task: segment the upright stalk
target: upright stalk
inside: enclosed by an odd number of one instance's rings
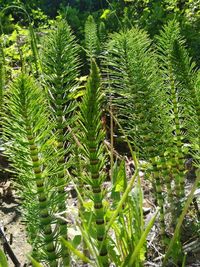
[[[46,103],[43,92],[33,79],[26,74],[22,73],[11,85],[6,92],[5,96],[5,100],[3,104],[3,136],[6,146],[6,152],[16,173],[15,183],[18,184],[19,192],[22,197],[23,201],[22,205],[23,209],[23,213],[26,220],[29,240],[33,247],[33,253],[35,258],[47,262],[52,267],[58,267],[57,260],[58,256],[56,250],[55,235],[52,228],[53,220],[51,215],[53,211],[55,203],[54,195],[51,191],[51,182],[55,174],[55,170],[52,164],[52,159],[54,150],[51,146],[52,130]]]
[[[105,176],[103,172],[104,155],[103,148],[103,142],[105,134],[102,129],[101,120],[101,100],[102,96],[100,90],[100,78],[99,71],[94,60],[91,63],[91,72],[86,85],[86,90],[81,107],[81,120],[80,122],[82,126],[84,131],[82,135],[82,140],[84,141],[83,150],[84,154],[87,159],[87,169],[89,173],[89,179],[87,180],[91,187],[92,191],[92,199],[94,204],[95,220],[96,237],[99,257],[99,261],[102,266],[109,266],[108,259],[107,242],[105,234],[105,213],[103,205],[104,194],[102,189]]]
[[[26,120],[27,124],[26,128],[27,136],[29,144],[31,160],[32,160],[33,168],[37,190],[39,209],[40,222],[40,226],[44,236],[45,248],[49,264],[52,267],[57,267],[57,256],[55,251],[54,238],[53,232],[51,227],[52,219],[49,213],[48,207],[48,203],[46,194],[45,189],[45,184],[44,177],[42,173],[42,169],[43,167],[39,159],[39,153],[38,149],[33,132],[33,130],[30,124],[26,115],[25,115],[24,119]]]
[[[71,143],[71,136],[68,127],[73,127],[74,123],[74,119],[73,112],[75,108],[74,102],[71,96],[73,91],[77,86],[77,79],[79,72],[78,67],[79,69],[78,48],[75,39],[68,24],[64,21],[60,21],[54,26],[56,26],[45,38],[42,50],[42,67],[44,74],[44,78],[48,92],[48,98],[51,106],[52,116],[55,121],[55,128],[54,130],[57,134],[57,149],[61,155],[57,160],[59,171],[57,178],[57,191],[59,200],[58,208],[58,212],[63,214],[64,220],[58,218],[59,233],[64,239],[68,240],[68,232],[66,220],[66,203],[67,195],[65,189],[70,177],[66,175],[66,168],[71,167],[72,150]],[[63,266],[68,266],[70,262],[69,253],[63,245],[62,250]]]

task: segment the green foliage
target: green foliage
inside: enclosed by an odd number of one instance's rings
[[[167,103],[169,103],[167,110],[170,122],[171,128],[168,129],[171,133],[171,143],[168,149],[168,153],[170,154],[172,169],[175,167],[176,171],[171,170],[174,174],[175,183],[177,188],[177,194],[179,194],[178,198],[184,197],[184,164],[183,159],[184,157],[183,152],[183,148],[184,136],[183,129],[185,128],[185,124],[187,113],[184,106],[186,93],[180,86],[179,82],[176,78],[176,73],[174,70],[174,60],[173,56],[174,54],[175,42],[179,42],[179,29],[175,22],[171,21],[163,30],[160,35],[159,40],[158,48],[160,53],[161,66],[164,76],[165,87]]]
[[[105,43],[107,38],[106,27],[104,22],[102,20],[99,25],[98,31],[99,37],[99,39],[102,47]]]
[[[0,46],[0,112],[2,108],[3,98],[5,86],[5,58],[4,51],[2,46]]]
[[[76,255],[82,260],[84,261],[82,262],[88,263],[92,263],[89,258],[86,257],[86,256],[76,249],[74,247],[71,243],[62,238],[61,241],[64,245],[65,247],[71,251]]]
[[[6,150],[8,155],[12,161],[12,165],[16,173],[17,179],[16,183],[20,194],[24,200],[23,204],[24,214],[27,224],[27,228],[29,235],[29,241],[33,246],[33,250],[38,250],[36,257],[47,260],[51,266],[56,266],[56,257],[54,241],[54,235],[51,226],[53,222],[52,213],[55,208],[55,195],[52,189],[52,181],[48,177],[53,177],[56,167],[52,160],[55,155],[52,145],[54,141],[51,137],[52,125],[50,122],[45,99],[40,87],[28,75],[22,74],[9,86],[4,103],[4,115],[3,126],[4,138],[6,142]],[[30,218],[34,217],[34,221]]]
[[[86,162],[86,168],[88,172],[88,178],[84,179],[87,184],[91,186],[91,197],[94,204],[95,220],[94,218],[95,223],[94,228],[96,232],[96,238],[98,246],[98,254],[99,260],[103,266],[109,266],[108,261],[107,253],[108,253],[107,249],[105,231],[105,213],[103,205],[104,195],[102,188],[103,182],[105,179],[105,175],[103,171],[103,167],[105,163],[103,148],[104,133],[102,129],[101,120],[101,108],[102,94],[100,90],[101,89],[99,71],[94,61],[91,62],[91,72],[86,85],[86,91],[82,101],[81,108],[80,124],[83,128],[83,133],[80,139],[82,142],[82,153],[84,154]]]
[[[34,258],[29,255],[28,258],[29,258],[31,262],[33,267],[43,267],[43,265],[37,262]]]
[[[91,70],[88,78],[80,77],[80,61],[78,56],[79,48],[69,25],[60,18],[68,14],[76,17],[73,27],[83,29],[82,19],[86,17],[87,12],[80,18],[80,10],[86,10],[78,0],[75,7],[80,7],[79,11],[71,7],[62,10],[56,23],[45,32],[45,36],[40,43],[41,48],[38,54],[37,39],[33,26],[29,21],[30,42],[28,38],[28,31],[18,25],[12,34],[2,36],[6,45],[2,44],[0,59],[0,92],[5,148],[13,169],[15,187],[22,198],[22,207],[29,239],[33,249],[30,261],[36,266],[41,262],[49,266],[69,266],[72,262],[70,256],[96,267],[113,265],[143,267],[148,249],[146,245],[147,237],[156,219],[157,211],[145,227],[143,209],[143,196],[139,173],[141,169],[140,160],[145,160],[144,174],[152,184],[160,215],[160,231],[163,242],[163,250],[167,251],[163,265],[171,258],[174,264],[180,264],[179,258],[183,256],[182,241],[182,223],[192,200],[199,176],[188,198],[184,199],[185,167],[184,161],[187,156],[194,157],[196,165],[199,169],[199,150],[200,104],[199,99],[200,77],[196,67],[189,55],[185,41],[181,34],[185,21],[180,19],[183,13],[190,20],[190,12],[185,10],[188,4],[183,5],[178,1],[113,1],[108,8],[101,12],[101,23],[90,15],[85,23],[85,48]],[[129,179],[126,173],[126,165],[124,160],[120,160],[114,164],[113,129],[111,129],[111,145],[108,150],[111,156],[111,171],[106,173],[108,162],[104,143],[106,136],[102,105],[109,102],[111,119],[116,123],[119,129],[117,134],[127,141],[135,168],[133,176]],[[77,216],[73,218],[73,223],[68,225],[68,205],[69,199],[66,189],[73,185],[78,195]],[[143,25],[153,36],[164,22],[166,13],[168,19],[175,14],[181,24],[173,20],[167,23],[156,38],[156,47],[151,41],[146,31],[132,26],[134,24]],[[100,60],[99,53],[103,50],[103,88],[99,70],[93,58]],[[174,235],[171,241],[166,240],[167,225]],[[106,175],[111,177],[110,187],[104,190]],[[37,9],[34,16],[43,20],[42,13]],[[95,3],[88,1],[90,9],[96,10]],[[122,30],[107,37],[107,33],[118,30],[118,26]],[[8,73],[14,81],[7,86]],[[36,80],[27,75],[27,71],[37,78]],[[112,28],[115,18],[118,24]],[[156,23],[155,31],[150,28]],[[86,86],[81,85],[87,79]],[[172,222],[168,222],[168,217],[172,218]],[[17,66],[17,71],[11,70]],[[42,1],[41,6],[47,1]]]
[[[195,87],[196,74],[194,68],[195,66],[192,62],[184,46],[184,41],[180,35],[180,29],[178,25],[175,21],[171,21],[166,25],[158,38],[158,48],[160,55],[160,61],[164,79],[166,94],[165,96],[168,104],[167,111],[171,128],[168,129],[171,132],[170,145],[167,149],[171,159],[169,165],[173,174],[178,200],[184,196],[184,185],[185,181],[184,168],[185,170],[184,161],[185,154],[184,145],[190,140],[192,146],[195,145],[191,139],[195,135],[191,133],[191,125],[195,119],[197,127],[199,127],[198,116],[197,117],[199,107],[198,103],[198,99]]]
[[[8,267],[8,264],[7,259],[3,251],[0,249],[0,267]]]
[[[180,28],[178,24],[174,22],[170,22],[166,27],[164,31],[161,35],[166,37],[161,37],[165,42],[162,46],[165,51],[166,49],[165,45],[168,41],[168,57],[170,57],[171,65],[176,87],[177,94],[179,94],[178,100],[180,108],[181,115],[180,116],[184,122],[181,122],[182,132],[182,142],[185,143],[190,142],[190,149],[185,151],[185,152],[189,154],[198,160],[199,158],[198,152],[199,142],[199,132],[200,120],[199,113],[200,115],[199,95],[198,74],[196,65],[190,57],[186,47],[185,40],[181,36],[180,32]],[[165,53],[162,50],[162,55],[164,56]],[[196,127],[191,126],[195,123]]]
[[[6,59],[6,72],[9,74],[7,75],[12,77],[12,76],[18,72],[22,63],[21,60],[19,50],[23,53],[24,60],[29,64],[32,59],[32,54],[29,45],[28,35],[28,31],[29,30],[18,27],[17,26],[17,30],[14,30],[11,35],[2,35],[3,43],[3,48]],[[16,67],[15,68],[15,69],[12,68]]]
[[[106,48],[105,65],[108,93],[113,97],[113,108],[124,130],[132,142],[139,157],[144,159],[152,164],[151,174],[153,183],[156,190],[156,198],[160,207],[160,213],[161,233],[164,239],[165,233],[165,215],[163,190],[167,187],[168,200],[171,205],[170,211],[173,223],[176,222],[174,218],[181,213],[181,200],[184,196],[185,170],[184,159],[185,155],[184,146],[188,140],[197,147],[197,142],[192,141],[192,136],[198,136],[197,132],[192,135],[192,122],[196,121],[198,127],[198,96],[195,88],[196,76],[194,65],[188,55],[183,45],[183,40],[180,35],[180,30],[175,20],[166,25],[158,38],[159,42],[159,54],[157,57],[151,47],[151,43],[146,34],[137,28],[113,34]],[[172,194],[174,189],[177,194]],[[160,61],[160,69],[158,64]]]
[[[53,110],[52,115],[56,121],[56,128],[59,132],[61,140],[58,141],[65,144],[68,140],[64,137],[67,133],[65,127],[72,124],[72,113],[75,107],[73,100],[73,96],[78,86],[77,80],[78,78],[80,65],[78,55],[78,47],[76,43],[75,38],[72,34],[71,30],[67,23],[63,21],[56,23],[56,28],[52,28],[52,29],[43,40],[42,55],[42,66],[44,77],[45,82],[49,95],[50,103]]]
[[[73,7],[69,6],[65,6],[61,5],[61,6],[58,13],[59,13],[59,17],[66,20],[74,31],[77,32],[82,31],[82,22],[83,18],[82,18],[79,10]]]
[[[71,96],[77,86],[78,70],[79,65],[78,54],[78,48],[76,44],[75,39],[71,32],[70,28],[66,22],[62,21],[56,24],[56,28],[48,34],[43,42],[44,42],[42,54],[42,66],[44,77],[48,92],[48,96],[52,110],[52,116],[56,122],[55,126],[55,130],[57,133],[58,148],[62,151],[62,156],[57,159],[59,168],[58,183],[58,188],[59,200],[58,211],[62,213],[66,211],[66,197],[65,186],[69,179],[66,175],[65,167],[67,162],[68,169],[71,163],[69,163],[71,150],[69,132],[65,127],[72,127],[73,122],[72,118],[74,109],[75,107],[74,102]],[[60,227],[60,234],[67,239],[67,229],[66,222],[62,220],[58,220]],[[64,261],[69,261],[67,255],[63,255]],[[63,253],[65,254],[64,250],[63,248]]]
[[[106,55],[105,69],[109,87],[113,96],[113,104],[123,129],[131,140],[139,154],[144,158],[154,157],[159,154],[161,154],[161,149],[164,149],[163,137],[164,131],[163,121],[159,121],[162,114],[162,105],[161,80],[158,75],[159,71],[155,56],[150,46],[151,42],[145,32],[136,28],[126,32],[115,33],[105,49],[109,52]],[[158,122],[162,124],[160,126]]]
[[[87,57],[88,57],[90,61],[92,58],[96,58],[98,56],[99,50],[99,42],[97,32],[97,26],[95,22],[93,17],[90,15],[87,19],[85,25],[85,45]]]
[[[115,175],[113,177],[115,181],[114,183],[112,191],[113,206],[112,208],[113,210],[117,209],[118,213],[118,217],[110,223],[109,223],[114,231],[115,235],[115,246],[117,249],[117,251],[120,255],[120,260],[110,256],[117,266],[120,266],[120,262],[121,260],[122,266],[131,266],[132,258],[133,253],[135,258],[133,260],[137,266],[142,266],[145,259],[145,242],[146,238],[143,238],[143,241],[137,249],[136,248],[141,240],[142,234],[144,231],[144,222],[143,213],[142,209],[143,197],[139,180],[136,186],[132,190],[131,183],[135,180],[136,176],[133,176],[129,185],[127,185],[127,178],[123,161],[119,168],[120,169],[114,169],[114,174],[116,173],[117,176],[115,180]],[[122,206],[118,205],[123,202]]]
[[[174,235],[170,242],[164,258],[163,265],[165,265],[170,255],[170,254],[174,255],[173,259],[176,259],[177,262],[183,257],[182,252],[181,244],[179,242],[179,236],[184,218],[186,214],[193,199],[196,188],[197,188],[200,181],[200,174],[198,169],[197,174],[197,178],[194,183],[189,195],[185,203],[184,207],[180,216],[178,219],[176,227],[174,233]],[[184,257],[183,259],[183,263],[185,261]],[[178,251],[177,249],[178,246]],[[180,254],[181,252],[181,256]]]
[[[145,29],[152,37],[160,31],[162,26],[170,20],[176,18],[181,24],[181,29],[182,35],[186,37],[187,42],[190,46],[191,53],[196,59],[199,64],[199,57],[198,48],[200,40],[198,33],[200,18],[199,0],[192,0],[182,1],[176,0],[166,1],[159,1],[155,0],[151,1],[145,0],[133,0],[129,1],[109,1],[109,9],[106,9],[103,14],[103,17],[106,21],[107,28],[109,32],[118,31],[121,27],[128,29],[134,25],[138,26]]]

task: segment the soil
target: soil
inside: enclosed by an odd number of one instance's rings
[[[17,259],[21,264],[20,266],[27,266],[27,259],[26,255],[30,252],[31,247],[27,242],[24,223],[23,223],[21,214],[19,200],[12,189],[10,183],[5,181],[0,183],[0,225],[9,244],[13,252]],[[9,267],[15,267],[14,263],[11,260],[9,256],[8,258]],[[1,243],[0,247],[2,247]]]
[[[9,182],[10,178],[6,177],[4,180],[0,180],[0,225],[3,230],[13,252],[18,260],[21,264],[20,267],[29,266],[27,262],[27,257],[26,255],[30,252],[31,248],[27,241],[26,237],[25,226],[22,220],[22,215],[20,209],[20,199],[16,195],[14,190]],[[164,255],[163,254],[161,249],[159,233],[159,225],[157,221],[151,231],[148,237],[147,243],[148,251],[148,259],[145,264],[145,267],[160,267]],[[193,233],[192,237],[190,236],[185,236],[185,240],[186,250],[189,247],[187,259],[187,267],[200,267],[200,248],[195,251],[195,249],[199,246],[200,242],[197,233]],[[144,180],[141,173],[142,184],[144,195],[144,206],[143,206],[146,224],[151,219],[154,214],[156,209],[156,205],[153,196],[153,189],[148,181]],[[127,173],[131,176],[133,169],[132,162],[127,161]],[[189,191],[192,185],[192,180],[188,180],[186,185]],[[13,264],[8,256],[9,263],[9,267],[17,266]],[[185,233],[191,233],[190,226],[189,224],[188,229],[186,227]],[[71,200],[73,202],[72,205],[76,202],[76,193]],[[77,266],[75,263],[73,266]],[[170,267],[175,265],[169,265]],[[191,208],[194,210],[194,207]],[[1,243],[0,247],[2,247]],[[190,248],[193,246],[194,248]]]

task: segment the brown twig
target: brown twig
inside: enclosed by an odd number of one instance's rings
[[[4,233],[3,228],[4,227],[0,226],[0,238],[2,241],[4,252],[7,253],[10,258],[15,266],[16,267],[20,267],[21,265],[14,253],[11,247],[10,246],[8,241]]]

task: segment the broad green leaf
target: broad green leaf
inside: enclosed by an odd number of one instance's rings
[[[72,243],[75,248],[77,248],[77,247],[81,242],[82,238],[81,235],[76,235],[73,240]]]
[[[67,241],[63,238],[61,236],[60,240],[64,246],[70,250],[72,252],[79,258],[83,261],[91,264],[92,263],[89,258],[88,258],[81,252],[75,248],[74,247],[71,243]]]
[[[85,202],[87,201],[83,202],[83,207],[87,210],[92,210],[93,206],[93,202],[91,201],[89,201]]]
[[[128,195],[132,188],[136,178],[138,176],[139,170],[137,161],[136,156],[135,157],[133,153],[135,164],[135,172],[130,181],[127,187],[118,204],[116,209],[113,214],[113,215],[109,221],[107,225],[106,233],[107,232],[108,232],[119,213],[122,208],[123,204],[126,202]]]
[[[116,246],[115,242],[111,239],[113,238],[109,238],[108,241],[108,248],[109,254],[111,261],[115,263],[115,266],[120,266],[120,254],[119,256],[117,249],[116,251]]]
[[[124,159],[120,164],[120,165],[117,177],[115,189],[116,192],[124,192],[126,187],[127,187],[126,178],[125,163]]]
[[[118,202],[120,199],[120,193],[118,192],[116,192],[115,188],[118,174],[119,170],[118,162],[116,161],[114,164],[113,168],[112,179],[113,187],[112,185],[111,197],[114,201],[113,205],[114,204],[116,203],[114,202]]]
[[[9,41],[16,42],[16,41],[18,34],[16,30],[14,30],[10,36],[9,39]]]
[[[127,265],[125,266],[123,263],[122,267],[131,266],[129,267],[134,266],[135,261],[137,260],[138,256],[142,256],[139,254],[141,253],[141,249],[143,249],[143,246],[146,241],[147,236],[149,233],[155,222],[158,212],[158,210],[155,215],[152,218],[147,226],[138,243],[133,252]]]
[[[72,99],[76,99],[83,96],[85,92],[85,90],[81,90],[79,91],[73,92],[69,94],[69,98]],[[81,88],[84,88],[84,86],[79,86],[79,90]]]
[[[107,9],[106,8],[100,18],[103,19],[107,19],[108,16],[111,12],[111,10]]]
[[[5,255],[3,251],[0,249],[0,267],[8,267],[8,263]]]
[[[45,267],[43,265],[39,263],[33,258],[29,255],[28,256],[28,257],[31,262],[33,267]]]

